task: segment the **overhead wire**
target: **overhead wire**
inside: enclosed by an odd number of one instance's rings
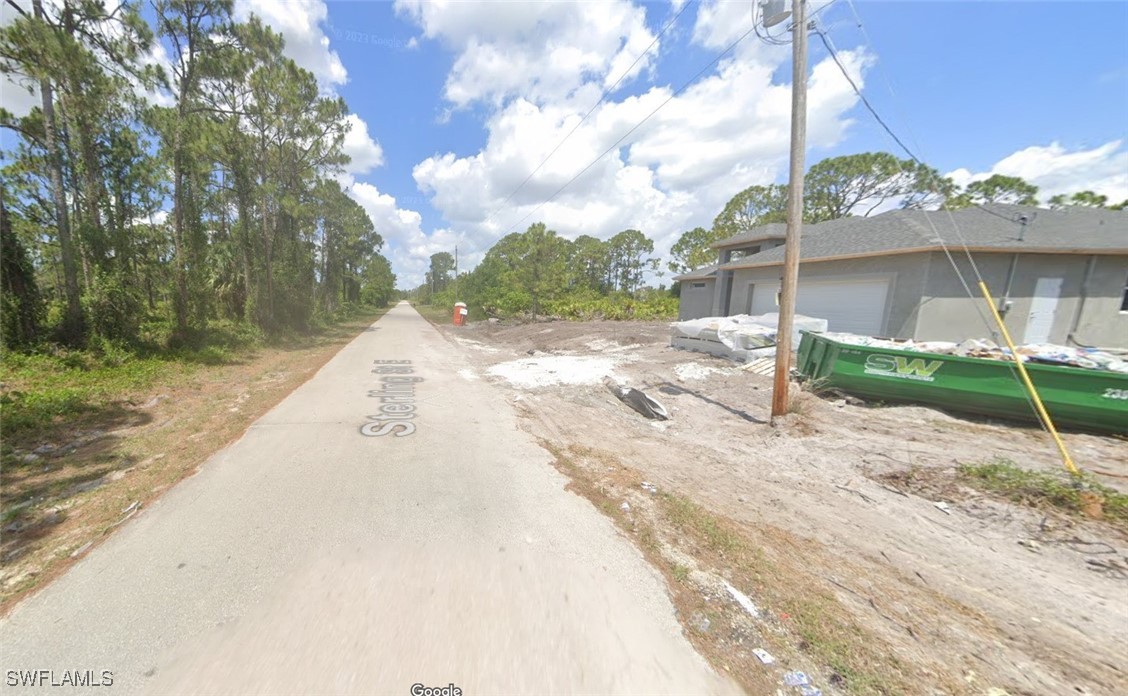
[[[557,189],[554,193],[519,220],[514,223],[504,230],[503,235],[518,227],[526,220],[556,198],[561,193],[607,155],[618,148],[620,144],[643,125],[667,104],[683,92],[704,74],[728,54],[745,39],[755,31],[754,26],[740,36],[683,84],[675,90],[661,103],[640,121],[627,131],[609,147],[589,163],[568,181]]]
[[[922,167],[926,166],[881,117],[863,94],[839,58],[831,40],[824,31],[815,29],[828,53],[837,65],[852,89],[875,120],[912,160]],[[950,251],[947,244],[936,228],[928,214],[924,216],[948,260],[989,332],[997,338],[998,334],[979,306],[979,301],[968,284]],[[950,208],[942,202],[941,207],[946,213],[978,282],[985,289],[986,284],[971,254],[968,244]],[[1077,473],[1060,440],[1043,419],[1041,411],[1024,387],[1022,392],[1031,409],[1038,417],[1038,423],[1045,432],[1053,437],[1063,451],[1067,466],[1072,473]],[[874,45],[860,18],[852,0],[847,1],[868,46]],[[1017,355],[1011,355],[1012,361],[1005,361],[1014,379],[1022,384],[1023,380],[1016,365],[1021,358]],[[977,208],[995,216],[1019,224],[1016,220],[1000,214],[980,204],[974,204]],[[887,87],[896,104],[897,97],[889,79],[883,75]],[[932,193],[941,193],[933,184]],[[904,171],[898,162],[898,168],[903,176]]]
[[[537,166],[504,200],[486,219],[485,224],[489,223],[497,213],[504,209],[516,194],[520,192],[591,115],[619,86],[632,72],[639,62],[643,59],[690,6],[698,0],[689,0],[682,7],[661,29],[644,51],[638,55],[632,63],[618,78],[610,87],[603,90],[599,99],[580,119],[572,128],[541,161]]]

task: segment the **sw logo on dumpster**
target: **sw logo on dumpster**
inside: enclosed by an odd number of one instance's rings
[[[866,374],[877,375],[923,381],[934,381],[933,375],[944,362],[939,360],[930,361],[920,358],[911,358],[879,354],[872,354],[867,357],[864,370]]]

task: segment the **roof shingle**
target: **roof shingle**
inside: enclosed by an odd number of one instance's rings
[[[1074,207],[1058,210],[1012,205],[991,205],[983,209],[975,207],[954,211],[895,210],[871,217],[850,217],[804,226],[800,248],[802,260],[826,259],[841,257],[940,249],[941,242],[952,247],[995,251],[1128,253],[1128,211]],[[785,247],[779,246],[730,262],[720,268],[727,269],[783,263]],[[763,237],[758,228],[730,239]],[[717,246],[730,246],[725,239]]]

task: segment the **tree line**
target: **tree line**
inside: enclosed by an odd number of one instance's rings
[[[492,317],[547,314],[569,318],[662,318],[676,315],[678,286],[642,287],[647,273],[662,276],[652,240],[639,230],[625,230],[605,241],[586,234],[569,241],[539,222],[521,233],[509,234],[491,247],[480,264],[472,272],[457,274],[454,256],[445,251],[432,255],[424,283],[408,293],[411,300],[448,307],[460,300]],[[931,167],[878,152],[827,158],[813,165],[807,172],[804,201],[804,222],[815,223],[856,215],[867,216],[892,204],[904,209],[960,208],[991,203],[1038,205],[1038,188],[1020,178],[998,175],[971,182],[963,189]],[[717,255],[711,244],[766,224],[786,222],[787,185],[777,184],[745,188],[730,199],[708,229],[700,227],[684,232],[673,246],[667,270],[679,274],[716,263]],[[1110,207],[1107,198],[1085,190],[1070,196],[1056,195],[1047,202],[1052,209],[1070,205],[1127,208],[1128,201]]]
[[[77,347],[96,337],[124,343],[137,342],[143,317],[167,317],[170,343],[184,340],[217,318],[251,323],[266,331],[307,330],[316,317],[355,302],[386,303],[394,294],[395,277],[380,251],[384,242],[366,213],[333,178],[349,161],[342,144],[350,126],[345,101],[321,94],[315,77],[283,54],[283,38],[253,16],[245,22],[234,21],[231,0],[153,0],[150,24],[133,1],[111,9],[97,0],[32,1],[27,9],[11,3],[16,19],[0,30],[0,67],[37,95],[37,105],[22,118],[0,108],[0,126],[15,134],[14,146],[3,152],[0,210],[3,340],[9,346],[53,339]],[[156,41],[168,47],[168,71],[149,58]]]
[[[866,216],[892,202],[904,209],[957,209],[992,203],[1039,205],[1038,187],[1020,178],[997,174],[970,183],[962,189],[934,169],[910,159],[900,160],[890,153],[878,152],[827,158],[810,167],[804,179],[804,223],[817,223],[853,215]],[[787,184],[773,184],[765,186],[752,186],[736,194],[716,217],[711,228],[698,227],[685,232],[673,246],[667,268],[676,274],[716,263],[717,255],[711,244],[766,224],[786,222]],[[1120,210],[1128,206],[1128,200],[1109,207],[1107,197],[1083,190],[1070,196],[1056,195],[1047,202],[1050,208],[1073,206],[1107,207]]]
[[[660,260],[654,256],[654,242],[638,229],[623,230],[605,241],[586,234],[569,241],[539,221],[523,232],[509,234],[493,245],[473,271],[453,277],[454,259],[447,251],[433,255],[425,282],[410,293],[411,298],[424,303],[450,306],[458,300],[490,316],[538,315],[547,314],[572,318],[654,318],[676,312],[676,299],[665,292],[643,287],[645,274],[658,270]]]

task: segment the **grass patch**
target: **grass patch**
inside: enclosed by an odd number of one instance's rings
[[[109,359],[90,352],[59,351],[51,353],[29,354],[7,353],[0,367],[0,408],[3,414],[4,438],[6,442],[19,442],[50,435],[53,430],[70,421],[93,417],[111,402],[121,399],[124,395],[146,389],[157,383],[165,383],[191,373],[194,369],[191,365],[154,357],[133,357],[123,361],[116,357]]]
[[[668,520],[678,530],[701,540],[708,549],[743,567],[748,565],[749,548],[737,532],[714,517],[700,506],[684,497],[661,492],[661,500]]]
[[[957,470],[962,481],[974,487],[996,493],[1014,502],[1033,507],[1047,506],[1075,514],[1084,514],[1094,498],[1099,500],[1103,517],[1121,529],[1128,531],[1128,495],[1098,483],[1089,476],[1072,477],[1067,474],[1026,470],[1018,466],[1011,460],[997,458],[988,462],[960,465]]]
[[[437,325],[451,325],[453,314],[452,309],[443,305],[435,305],[413,304],[413,308],[424,318],[430,322]]]
[[[335,338],[337,325],[363,315],[367,317],[377,312],[371,308],[350,307],[331,318],[335,322],[307,335],[283,335],[268,337],[250,323],[223,320],[210,322],[206,328],[196,330],[174,347],[168,348],[156,340],[128,348],[108,341],[93,340],[89,350],[74,350],[46,345],[33,352],[4,351],[0,363],[0,411],[3,421],[4,450],[9,451],[11,445],[32,444],[41,439],[51,439],[60,430],[81,422],[85,427],[118,417],[130,397],[158,388],[165,389],[181,385],[207,368],[244,362],[252,358],[257,350],[267,346],[301,349]],[[160,332],[154,328],[151,332],[156,337]]]

